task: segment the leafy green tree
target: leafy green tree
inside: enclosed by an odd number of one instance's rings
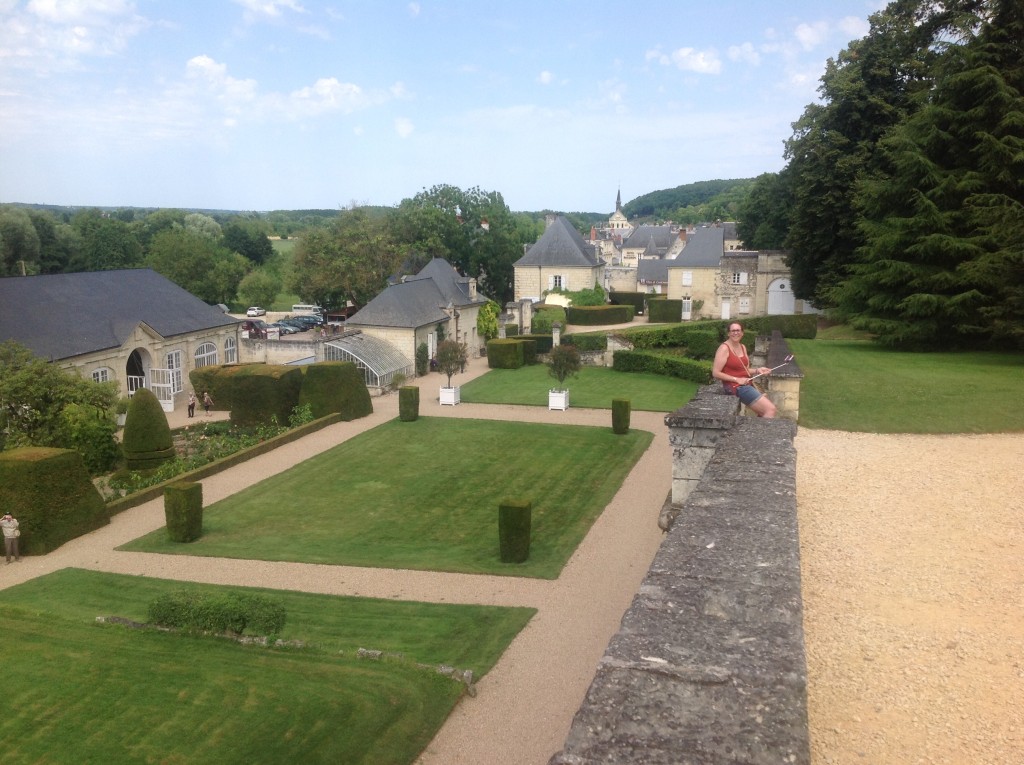
[[[269,306],[274,302],[282,287],[282,280],[265,269],[258,268],[247,274],[238,285],[238,295],[240,300],[248,305]]]
[[[501,311],[500,307],[494,300],[489,300],[486,304],[479,309],[477,319],[477,330],[479,334],[486,342],[497,337],[499,332],[498,321],[498,317]]]
[[[447,382],[446,387],[451,387],[451,379],[453,375],[464,369],[468,359],[468,349],[465,343],[461,343],[451,339],[446,339],[439,343],[436,350],[436,358],[438,370],[447,376]]]
[[[883,171],[862,186],[859,199],[864,211],[862,229],[866,242],[858,266],[839,294],[843,314],[856,327],[875,333],[883,344],[912,348],[971,346],[993,339],[1024,349],[1024,48],[1024,7],[1011,0],[993,0],[990,16],[980,27],[976,37],[961,46],[950,46],[937,68],[937,78],[921,109],[882,143]]]
[[[142,246],[127,223],[117,219],[104,216],[99,210],[93,209],[78,213],[72,220],[72,225],[81,237],[81,247],[67,267],[71,272],[113,270],[139,267],[142,263],[144,255]]]
[[[64,409],[75,403],[98,417],[112,416],[112,410],[118,396],[115,383],[99,383],[81,378],[33,355],[28,349],[12,341],[0,342],[0,450],[30,445],[66,448],[75,448],[68,440],[70,432],[63,418]]]
[[[266,234],[261,230],[256,222],[239,219],[234,219],[223,228],[224,246],[242,255],[257,266],[263,264],[271,259],[274,253],[272,244]]]
[[[829,60],[819,90],[824,103],[810,105],[794,126],[794,136],[785,144],[792,195],[787,246],[794,290],[797,297],[812,300],[819,308],[835,305],[835,288],[846,279],[857,248],[864,242],[857,224],[856,192],[859,182],[875,171],[878,140],[917,109],[916,93],[929,89],[932,65],[941,41],[964,34],[977,20],[974,12],[983,0],[956,0],[938,5],[924,0],[897,0],[871,17],[869,35],[852,43],[835,58]]]
[[[80,238],[77,232],[68,224],[59,221],[47,210],[29,210],[29,216],[40,240],[39,272],[43,274],[52,274],[63,273],[78,251],[80,244]]]
[[[789,215],[792,204],[792,197],[788,174],[785,170],[779,173],[766,173],[759,176],[749,188],[746,196],[739,206],[737,217],[737,233],[746,248],[752,250],[779,250],[784,249],[789,227]]]
[[[397,271],[400,263],[400,253],[391,236],[384,216],[371,216],[362,207],[342,211],[329,226],[310,230],[301,235],[295,248],[292,274],[286,285],[305,299],[324,306],[343,305],[347,299],[358,305],[364,305],[386,287],[388,278]]]
[[[150,213],[141,219],[136,219],[131,225],[131,229],[142,246],[147,252],[153,238],[159,233],[167,229],[184,227],[186,213],[182,210],[166,208],[161,208]]]
[[[225,302],[234,298],[248,265],[244,258],[220,246],[205,235],[182,228],[169,228],[156,235],[151,244],[146,264],[151,268],[193,294],[209,303]]]
[[[39,272],[40,248],[39,236],[29,214],[24,208],[12,206],[1,206],[0,211],[0,276],[19,275],[23,273],[34,274]]]
[[[557,380],[559,386],[558,390],[564,390],[566,379],[577,375],[582,365],[581,357],[579,351],[574,345],[566,344],[561,344],[553,347],[549,355],[548,367],[550,376]]]
[[[184,225],[186,230],[205,236],[213,241],[217,241],[221,239],[222,235],[222,229],[219,223],[211,217],[200,213],[190,213],[185,216]]]

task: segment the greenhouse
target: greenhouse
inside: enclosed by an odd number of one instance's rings
[[[410,379],[414,373],[414,364],[404,356],[389,342],[361,333],[347,336],[324,343],[324,361],[352,361],[363,371],[365,382],[368,388],[386,389],[391,386],[394,376],[399,373]]]

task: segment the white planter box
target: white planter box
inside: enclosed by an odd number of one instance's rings
[[[440,387],[440,405],[456,405],[460,403],[460,386],[455,386],[453,387]]]
[[[569,390],[557,390],[551,389],[549,392],[549,410],[565,410],[569,408]]]

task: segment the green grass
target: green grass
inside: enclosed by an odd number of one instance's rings
[[[611,433],[610,413],[608,428],[422,417],[414,422],[390,421],[205,509],[202,538],[190,544],[170,543],[163,528],[121,547],[126,550],[224,557],[555,578],[653,437],[640,429],[621,436]],[[497,509],[500,502],[509,497],[525,497],[533,501],[532,542],[529,560],[521,564],[505,564],[498,557]]]
[[[983,352],[955,353],[916,353],[892,351],[862,340],[789,340],[789,344],[805,377],[801,383],[800,426],[858,432],[897,433],[984,433],[1024,431],[1024,409],[1018,405],[1024,376],[1024,355]]]
[[[0,592],[0,627],[4,636],[4,714],[0,722],[4,764],[108,762],[127,763],[410,763],[429,742],[462,694],[458,683],[414,666],[415,661],[488,669],[532,615],[532,610],[408,603],[257,590],[284,603],[288,613],[287,636],[308,640],[310,647],[282,649],[242,646],[232,641],[95,624],[96,615],[119,615],[144,621],[147,603],[159,594],[184,585],[170,581],[66,569]],[[355,647],[405,651],[407,658],[372,662],[353,658]]]
[[[574,407],[610,409],[612,398],[630,399],[632,410],[643,411],[671,412],[685,405],[694,395],[698,386],[694,383],[668,377],[646,373],[625,373],[602,367],[584,367],[576,377],[568,379],[566,385],[570,391],[570,405]],[[468,403],[510,404],[533,405],[546,407],[548,403],[547,392],[558,383],[550,376],[546,365],[538,364],[511,370],[495,369],[461,386],[461,400]]]

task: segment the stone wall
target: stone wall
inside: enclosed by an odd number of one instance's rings
[[[666,417],[674,455],[673,500],[677,489],[676,471],[686,484],[674,509],[678,511],[640,589],[599,664],[594,679],[573,722],[563,750],[550,759],[550,765],[595,765],[599,763],[692,764],[807,765],[810,761],[806,706],[806,682],[795,484],[795,423],[783,419],[767,420],[737,416],[737,399],[717,394],[716,386],[707,386],[689,405]]]

